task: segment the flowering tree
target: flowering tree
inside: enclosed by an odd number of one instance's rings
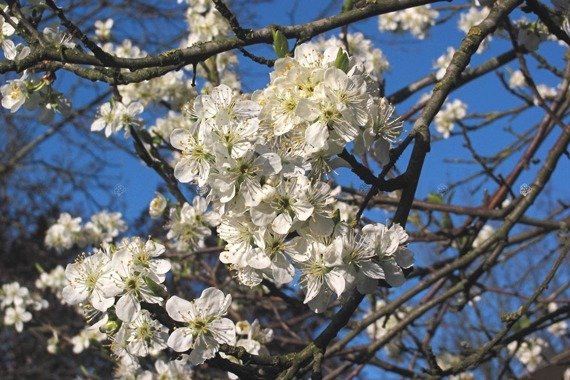
[[[569,298],[568,265],[568,200],[565,193],[551,190],[568,169],[570,63],[568,59],[569,1],[505,0],[443,4],[431,0],[331,1],[313,21],[294,22],[304,7],[316,7],[294,1],[279,24],[255,11],[267,4],[224,0],[81,2],[68,4],[39,0],[0,2],[2,59],[3,150],[0,156],[2,230],[0,309],[3,317],[1,372],[14,379],[51,372],[60,377],[148,379],[169,378],[365,378],[443,376],[462,378],[534,375],[567,376]],[[154,170],[160,178],[156,195],[129,229],[117,203],[104,204],[98,193],[113,188],[100,175],[110,164],[103,151],[120,151]],[[416,40],[426,44],[439,27],[458,36],[433,62],[433,70],[421,75],[391,76],[395,62],[375,45],[375,35],[396,42]],[[431,192],[423,183],[440,170],[429,156],[440,153],[470,168],[453,171],[455,179]],[[247,74],[257,70],[267,79],[248,85]],[[41,149],[54,139],[65,151],[47,152]],[[502,93],[500,105],[484,100],[486,94]]]

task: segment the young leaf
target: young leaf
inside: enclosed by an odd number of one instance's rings
[[[284,34],[280,31],[279,30],[275,30],[274,32],[273,30],[273,46],[276,53],[279,58],[282,58],[288,55],[289,55],[289,50],[288,41]]]

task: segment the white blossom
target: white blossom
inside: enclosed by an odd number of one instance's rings
[[[69,213],[62,213],[59,217],[57,222],[47,230],[45,238],[45,243],[47,247],[59,250],[68,249],[72,247],[78,240],[81,229],[80,225],[81,221],[80,217],[73,218]]]
[[[133,102],[125,106],[124,103],[116,102],[114,103],[104,103],[99,109],[97,119],[91,124],[91,131],[99,131],[104,129],[105,135],[106,137],[110,137],[114,133],[122,129],[125,129],[128,134],[128,127],[132,125],[138,125],[142,122],[136,117],[143,112],[144,108],[140,102]]]
[[[95,21],[94,25],[95,27],[95,34],[97,38],[101,41],[107,41],[111,39],[111,30],[113,26],[114,22],[114,20],[110,18],[106,19],[108,20],[103,21],[99,20]]]
[[[534,337],[530,337],[521,342],[514,341],[509,343],[507,347],[510,355],[514,355],[526,368],[527,372],[533,373],[543,361],[542,353],[543,349],[548,347],[548,343],[540,338]]]
[[[174,330],[169,337],[167,343],[169,347],[178,352],[183,352],[192,349],[188,360],[195,365],[201,364],[206,360],[212,358],[219,349],[219,343],[232,343],[235,339],[235,324],[230,320],[223,317],[227,312],[232,300],[231,295],[226,295],[220,290],[213,288],[207,288],[202,293],[200,297],[191,302],[176,296],[171,297],[166,304],[166,309],[170,317],[176,321],[185,323],[186,327],[180,327]]]
[[[155,196],[151,201],[149,205],[149,215],[153,218],[158,218],[163,215],[164,212],[168,204],[168,202],[165,196],[160,193],[157,192]]]
[[[521,70],[516,70],[511,73],[509,80],[509,87],[513,89],[523,87],[525,84],[525,78]]]
[[[114,295],[106,295],[103,290],[109,281],[109,277],[113,270],[109,253],[104,250],[98,250],[93,255],[80,257],[75,263],[68,264],[65,270],[67,284],[63,289],[62,294],[64,301],[71,305],[82,303],[86,301],[90,302],[95,309],[104,312],[114,304]]]
[[[421,40],[425,38],[430,27],[434,25],[439,14],[436,10],[432,9],[430,5],[423,5],[385,14],[379,15],[379,27],[380,31],[402,32],[408,31],[415,37]]]
[[[23,326],[24,322],[29,322],[32,318],[32,314],[24,308],[20,306],[13,307],[9,307],[5,310],[4,321],[4,325],[13,325],[17,332],[23,332]]]
[[[443,135],[443,138],[447,139],[450,135],[454,128],[456,121],[463,119],[466,115],[467,105],[458,99],[455,99],[454,101],[446,103],[444,107],[437,114],[434,119],[436,126],[436,130]]]
[[[0,87],[0,91],[2,95],[2,105],[4,108],[9,109],[11,113],[15,113],[26,101],[30,95],[28,90],[27,83],[27,73],[25,72],[21,78],[8,81],[6,84]]]

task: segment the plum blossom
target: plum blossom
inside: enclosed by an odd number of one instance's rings
[[[82,303],[88,301],[96,309],[103,312],[114,304],[114,296],[109,296],[104,293],[104,288],[109,281],[109,276],[112,270],[111,259],[110,253],[107,246],[102,249],[96,250],[92,255],[80,257],[75,263],[68,264],[65,270],[67,285],[63,288],[62,295],[65,302],[71,305]]]
[[[362,234],[374,251],[379,260],[379,265],[384,273],[383,277],[389,285],[396,287],[400,286],[404,283],[405,279],[402,269],[410,268],[414,262],[412,253],[402,245],[407,241],[408,236],[404,230],[400,225],[395,224],[389,228],[381,223],[365,225],[362,229]]]
[[[103,42],[111,39],[111,30],[114,24],[114,20],[110,18],[106,19],[108,20],[103,21],[99,20],[95,21],[94,25],[95,27],[95,34],[98,39]]]
[[[379,27],[380,31],[387,31],[399,33],[408,31],[415,37],[421,40],[425,38],[431,26],[435,25],[436,20],[439,15],[438,11],[432,9],[430,5],[424,5],[384,14],[379,16]]]
[[[160,193],[157,192],[156,195],[151,201],[149,205],[149,215],[153,218],[158,218],[163,215],[164,212],[168,204],[168,202],[165,196]]]
[[[174,295],[166,302],[166,309],[170,317],[176,321],[186,323],[184,327],[176,328],[170,335],[167,342],[168,346],[179,353],[192,349],[188,360],[195,365],[201,364],[206,360],[212,358],[219,349],[219,345],[223,343],[232,343],[236,337],[234,324],[229,318],[222,318],[227,312],[232,300],[231,295],[226,295],[220,290],[213,288],[207,288],[202,293],[200,297],[190,302]]]
[[[371,291],[377,279],[396,276],[401,269],[396,260],[405,268],[411,265],[410,253],[397,244],[397,250],[381,256],[377,251],[364,250],[354,257],[345,252],[341,239],[332,243],[338,235],[354,233],[354,227],[348,224],[347,207],[337,200],[337,195],[324,180],[333,169],[347,164],[336,156],[351,143],[360,155],[370,155],[383,165],[388,161],[390,148],[402,131],[402,123],[394,116],[395,110],[388,100],[377,96],[378,90],[362,59],[351,57],[332,40],[327,42],[301,44],[295,49],[294,54],[277,60],[268,87],[249,96],[239,94],[226,85],[206,89],[192,101],[188,111],[189,121],[172,131],[169,143],[180,152],[174,157],[174,175],[181,182],[199,185],[201,195],[194,198],[193,204],[171,209],[167,235],[177,249],[187,251],[200,247],[213,228],[217,228],[218,236],[227,243],[218,258],[233,270],[242,285],[257,286],[265,279],[279,286],[292,282],[299,271],[308,295],[305,301],[315,310],[323,311],[334,295],[340,296],[345,288],[354,286]],[[335,278],[338,273],[347,274],[347,280]],[[209,4],[201,4],[206,12],[210,10]],[[362,236],[353,241],[366,241]]]
[[[0,91],[2,96],[2,100],[1,102],[3,107],[10,110],[11,113],[15,113],[26,101],[30,95],[27,84],[27,72],[24,72],[21,78],[17,79],[10,80],[4,85],[0,87]]]
[[[526,368],[527,372],[534,372],[544,360],[541,354],[543,350],[548,347],[548,343],[542,339],[537,337],[530,337],[521,342],[514,341],[508,344],[507,348],[510,355],[514,355]]]
[[[69,213],[61,213],[57,222],[50,227],[46,232],[45,241],[46,246],[50,248],[55,248],[59,250],[68,249],[72,247],[78,240],[81,229],[81,218],[79,217],[73,218]]]
[[[127,105],[119,102],[115,102],[113,103],[104,103],[99,109],[97,119],[91,124],[91,131],[96,131],[105,130],[104,132],[106,137],[110,137],[114,133],[125,128],[128,134],[128,127],[132,125],[138,125],[142,122],[136,117],[145,110],[140,102],[133,102]]]
[[[466,116],[467,112],[467,105],[460,100],[456,98],[454,101],[446,103],[444,107],[437,114],[434,119],[436,126],[436,130],[443,135],[443,138],[447,139],[450,135],[454,128],[455,122],[462,119]]]
[[[14,325],[17,332],[23,332],[23,323],[30,321],[32,318],[32,314],[24,308],[20,306],[14,307],[9,307],[5,310],[4,323],[6,325]]]

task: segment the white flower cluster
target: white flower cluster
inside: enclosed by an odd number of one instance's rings
[[[470,9],[466,12],[461,14],[458,23],[458,28],[466,34],[467,34],[472,27],[480,23],[488,16],[490,12],[490,8],[486,7],[473,7],[468,8]],[[482,53],[486,48],[492,38],[489,34],[483,41],[478,48],[477,53]]]
[[[371,324],[367,326],[366,331],[369,337],[373,341],[380,340],[402,320],[406,316],[409,311],[405,306],[398,309],[398,310],[391,314],[376,320]],[[389,356],[394,359],[401,358],[402,350],[402,340],[404,337],[404,332],[398,332],[398,334],[385,345],[384,349]],[[379,300],[374,305],[364,316],[368,317],[375,312],[381,310],[386,304],[384,300]]]
[[[89,348],[92,342],[101,342],[108,338],[106,334],[101,332],[100,329],[104,324],[108,320],[105,318],[98,322],[93,325],[84,327],[78,334],[74,336],[69,340],[72,345],[72,349],[73,353],[78,354]],[[58,348],[57,345],[58,341],[55,345],[56,352]],[[52,350],[55,348],[51,348]]]
[[[446,370],[452,367],[460,365],[463,361],[462,357],[448,352],[444,352],[436,357],[437,363],[441,369]],[[457,375],[453,375],[448,377],[449,380],[474,380],[476,379],[473,373],[468,371],[469,372],[464,372]]]
[[[38,111],[36,116],[39,121],[46,124],[52,120],[56,112],[60,112],[64,115],[68,114],[70,107],[69,101],[60,93],[54,90],[50,85],[52,78],[45,76],[38,79],[33,76],[25,69],[21,77],[17,79],[9,80],[5,84],[0,87],[2,98],[1,102],[3,107],[10,110],[11,113],[15,113],[24,105],[29,109]]]
[[[41,290],[48,289],[57,297],[61,299],[62,297],[61,293],[63,289],[66,284],[65,273],[65,269],[60,265],[59,265],[53,269],[49,272],[42,271],[39,277],[35,282],[36,288]]]
[[[32,315],[29,310],[38,311],[48,307],[48,302],[35,294],[31,294],[27,287],[22,287],[18,282],[13,282],[11,283],[3,284],[0,290],[0,309],[4,313],[3,322],[4,326],[9,326],[13,325],[17,332],[22,332],[24,323],[28,322],[32,319]]]
[[[435,117],[434,120],[436,126],[436,130],[443,135],[443,138],[447,139],[450,135],[454,128],[456,121],[461,120],[466,116],[467,112],[467,105],[460,100],[456,99],[451,102],[447,102],[445,105],[438,113]]]
[[[435,25],[436,20],[439,15],[438,11],[432,9],[430,5],[424,5],[384,14],[379,16],[379,27],[380,31],[387,31],[401,33],[408,31],[415,37],[419,39],[424,39],[432,25]]]
[[[526,340],[520,343],[516,341],[509,343],[507,347],[510,355],[514,355],[526,368],[528,372],[534,372],[544,360],[541,354],[543,350],[548,347],[548,343],[543,339],[536,337],[527,337]]]
[[[213,40],[223,36],[227,36],[230,32],[230,27],[227,21],[216,9],[211,0],[189,0],[186,14],[186,18],[188,25],[188,37],[182,42],[181,47],[185,48],[195,44]],[[196,67],[196,74],[200,77],[209,79],[204,86],[203,91],[212,91],[211,82],[225,84],[229,87],[235,90],[239,90],[241,86],[239,79],[234,71],[230,68],[239,62],[236,55],[233,51],[227,51],[210,58]]]
[[[253,355],[269,355],[270,353],[265,345],[273,340],[273,330],[267,328],[263,329],[256,318],[252,324],[244,320],[235,324],[237,342],[235,342],[235,347],[242,347],[249,353]],[[233,362],[241,364],[241,361],[237,358],[222,353],[219,355]],[[233,380],[239,379],[238,377],[232,373],[228,371],[228,377]]]
[[[165,361],[161,359],[156,360],[154,364],[154,371],[148,370],[140,371],[136,373],[136,380],[162,380],[166,379],[187,380],[191,380],[193,373],[188,362],[188,355],[181,355],[180,358],[169,361]],[[127,367],[128,368],[124,368],[125,374],[117,373],[115,378],[126,379],[132,379],[132,373],[131,369]]]
[[[112,32],[111,30],[114,24],[114,20],[110,18],[106,19],[108,20],[103,21],[99,20],[95,21],[94,25],[95,27],[95,34],[98,40],[102,42],[106,42],[111,40]]]
[[[212,234],[211,229],[219,224],[219,214],[207,210],[208,206],[207,201],[199,196],[195,196],[191,205],[185,202],[181,208],[175,207],[170,209],[169,220],[166,226],[169,230],[166,237],[171,240],[175,248],[179,251],[189,251],[203,246],[203,240]]]
[[[128,127],[132,125],[141,125],[142,121],[137,116],[143,112],[144,108],[142,104],[138,102],[127,103],[127,105],[120,102],[108,102],[101,105],[98,110],[97,117],[91,126],[91,131],[99,131],[104,130],[105,136],[108,137],[112,134],[124,128],[127,135],[128,133]]]
[[[81,304],[86,309],[92,309],[99,314],[104,313],[103,317],[96,325],[110,334],[112,339],[111,350],[125,363],[129,364],[133,369],[137,367],[137,356],[155,355],[166,347],[166,340],[168,336],[168,329],[157,321],[153,319],[148,311],[141,308],[141,303],[159,304],[163,302],[163,297],[167,289],[162,285],[171,266],[169,261],[160,257],[165,250],[164,246],[150,239],[145,241],[137,237],[124,239],[115,247],[105,244],[89,256],[84,255],[74,263],[67,265],[65,272],[67,283],[62,292],[64,300],[71,305]],[[92,339],[91,328],[84,333],[87,338],[79,334],[78,342]]]
[[[374,47],[373,42],[365,37],[362,33],[358,32],[356,33],[348,33],[346,36],[346,40],[348,44],[348,49],[352,58],[360,65],[364,68],[364,72],[370,76],[373,80],[381,80],[384,74],[390,67],[388,60],[380,49]],[[340,39],[335,36],[331,36],[331,37],[317,41],[318,45],[324,50],[329,47],[344,48],[343,35]]]
[[[543,100],[552,100],[557,94],[557,89],[549,86],[545,84],[537,84],[536,88],[540,96]],[[534,105],[538,106],[539,105],[539,101],[535,96],[533,100]]]
[[[474,240],[472,244],[472,248],[477,248],[481,246],[485,241],[492,237],[495,233],[495,229],[491,226],[487,224],[483,226]]]
[[[541,42],[545,41],[551,37],[550,33],[545,25],[541,22],[531,22],[525,19],[521,19],[516,22],[516,25],[518,29],[518,34],[517,36],[518,44],[523,47],[530,51],[536,51]]]
[[[187,2],[189,4],[186,14],[187,22],[189,26],[189,35],[188,46],[198,42],[210,41],[221,35],[227,35],[230,29],[229,25],[225,18],[217,11],[212,1],[210,0],[191,0]]]
[[[264,278],[280,285],[290,283],[295,276],[295,267],[301,270],[301,280],[306,292],[305,302],[319,312],[330,303],[332,292],[339,296],[350,286],[364,286],[368,279],[384,279],[394,286],[402,285],[404,279],[401,268],[412,266],[411,254],[400,247],[408,237],[398,225],[389,229],[380,224],[364,227],[361,235],[335,217],[336,201],[331,187],[320,179],[340,163],[336,156],[350,141],[362,154],[369,150],[375,155],[386,157],[391,143],[400,133],[402,124],[392,119],[393,107],[385,100],[371,95],[361,66],[337,47],[320,50],[314,43],[297,46],[294,56],[277,60],[268,86],[251,97],[236,94],[226,85],[217,86],[209,95],[199,95],[194,102],[192,112],[194,123],[190,128],[176,129],[171,133],[171,144],[181,152],[176,163],[174,173],[178,181],[194,183],[204,189],[216,215],[222,217],[217,233],[227,243],[219,259],[236,271],[239,281],[249,286],[259,285]],[[192,213],[185,219],[185,208],[199,210],[196,214],[206,215],[206,201],[197,196],[198,203],[192,207],[185,205],[171,217],[169,237],[185,237],[185,241],[196,242],[195,234],[204,237],[199,228],[178,232],[178,227],[186,219],[196,219]],[[214,218],[203,216],[197,220],[212,228]]]
[[[441,56],[437,58],[436,62],[434,62],[433,67],[438,70],[436,73],[436,78],[437,80],[441,80],[444,76],[447,69],[447,68],[451,62],[454,54],[455,54],[455,49],[452,47],[448,47],[446,53]]]
[[[569,331],[568,327],[568,323],[566,321],[562,320],[563,321],[560,321],[550,325],[547,329],[550,333],[554,335],[559,337],[563,337],[567,335]],[[558,308],[558,305],[554,302],[550,302],[547,306],[548,312],[551,313],[555,312]]]
[[[29,47],[24,45],[20,43],[16,44],[9,38],[15,34],[15,30],[12,24],[17,25],[19,20],[15,17],[10,17],[11,23],[7,21],[4,17],[0,17],[0,42],[4,55],[7,60],[20,60],[26,57],[31,51]]]
[[[73,218],[69,213],[63,213],[59,216],[58,221],[49,228],[46,233],[45,242],[46,246],[50,248],[54,248],[59,251],[69,249],[75,245],[82,247],[89,245],[98,245],[103,242],[110,242],[122,232],[127,229],[127,225],[122,219],[121,213],[115,212],[102,211],[91,216],[90,221],[81,227],[81,217]]]

